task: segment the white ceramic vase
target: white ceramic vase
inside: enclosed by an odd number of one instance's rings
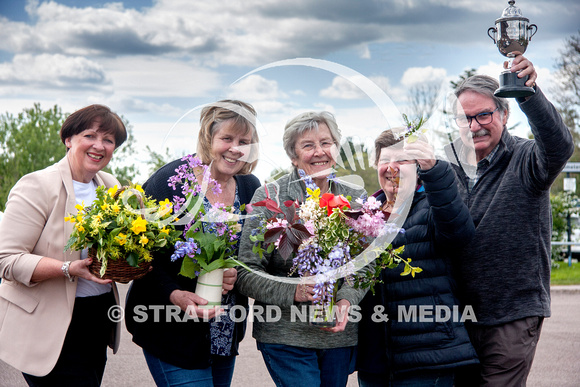
[[[210,309],[221,305],[223,276],[224,269],[217,269],[208,273],[204,273],[198,277],[195,293],[209,302],[205,305],[200,305],[199,308]]]

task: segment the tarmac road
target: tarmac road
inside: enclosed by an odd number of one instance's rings
[[[528,380],[528,387],[580,387],[580,362],[578,358],[580,354],[580,286],[564,287],[552,287],[552,317],[545,320],[532,370]],[[121,346],[119,352],[115,355],[110,352],[103,382],[103,387],[121,387],[125,386],[154,387],[155,385],[149,373],[140,348],[131,342],[131,335],[123,330]],[[261,357],[250,334],[249,333],[241,344],[232,386],[274,386]],[[19,372],[0,361],[0,387],[25,387],[26,383]],[[348,387],[358,386],[355,373],[349,379]],[[123,298],[128,285],[120,285],[119,289]]]

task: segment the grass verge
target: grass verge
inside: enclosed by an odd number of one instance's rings
[[[568,266],[568,261],[559,262],[559,268],[552,268],[551,273],[551,285],[580,285],[580,262],[572,263],[572,266]]]

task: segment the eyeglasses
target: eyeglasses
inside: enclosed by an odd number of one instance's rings
[[[381,158],[378,163],[379,165],[383,165],[395,162],[401,165],[409,164],[414,163],[417,161],[413,159],[407,160],[409,159],[397,159]]]
[[[454,117],[455,121],[459,127],[470,127],[473,119],[475,119],[478,124],[483,125],[490,124],[493,120],[493,113],[497,111],[499,108],[498,106],[494,111],[490,112],[485,112],[472,116],[463,115]]]
[[[316,143],[312,142],[308,142],[300,144],[298,144],[298,147],[304,151],[313,151],[319,145],[321,149],[325,150],[335,145],[333,141],[327,141],[323,140],[322,142]]]

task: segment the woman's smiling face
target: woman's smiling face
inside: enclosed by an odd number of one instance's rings
[[[295,152],[297,157],[292,160],[293,165],[303,170],[316,181],[318,179],[325,179],[330,173],[330,169],[334,163],[332,152],[335,147],[335,143],[328,126],[324,123],[318,123],[318,130],[315,129],[304,132],[296,142],[295,147]]]
[[[213,177],[219,180],[226,180],[235,175],[242,169],[246,162],[245,153],[249,152],[252,139],[251,131],[247,133],[235,126],[233,120],[228,120],[219,124],[219,127],[213,135],[211,147],[212,163],[211,171]]]
[[[82,182],[88,182],[101,170],[107,166],[112,157],[115,146],[115,137],[113,133],[106,133],[100,130],[100,124],[96,120],[90,127],[66,139],[65,144],[68,148],[68,156],[73,179]]]

